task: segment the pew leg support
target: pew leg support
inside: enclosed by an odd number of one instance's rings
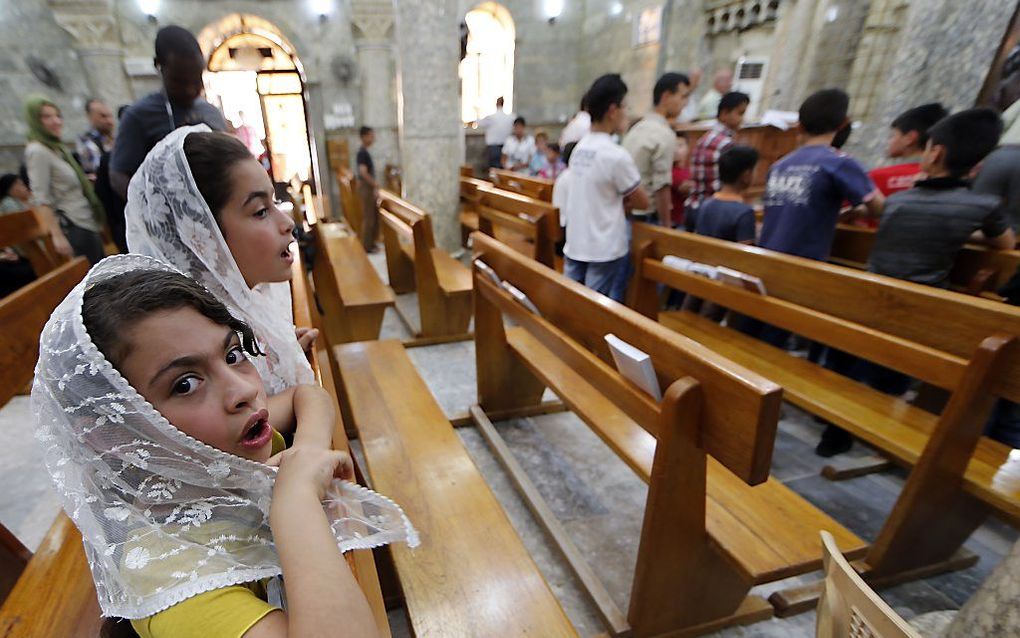
[[[887,470],[892,468],[893,464],[888,458],[878,455],[869,455],[869,456],[852,459],[839,460],[823,467],[821,474],[825,478],[831,481],[841,481]]]
[[[960,549],[949,559],[888,576],[879,578],[869,576],[867,565],[860,561],[854,562],[854,567],[871,586],[877,589],[926,578],[949,572],[969,568],[978,562],[977,555],[965,549]],[[776,617],[785,618],[816,609],[823,587],[823,582],[819,580],[802,586],[774,592],[768,600],[774,609]]]

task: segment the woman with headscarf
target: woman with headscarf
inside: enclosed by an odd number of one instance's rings
[[[25,161],[36,208],[49,223],[56,251],[66,256],[85,256],[93,265],[102,259],[105,253],[101,232],[104,215],[103,208],[83,170],[61,139],[63,123],[59,108],[45,97],[33,96],[25,100],[24,111],[28,130]]]
[[[167,262],[205,286],[238,317],[251,326],[266,356],[254,361],[271,395],[298,384],[314,382],[314,376],[302,349],[318,332],[297,334],[293,323],[289,282],[292,270],[293,219],[276,206],[274,189],[270,178],[240,140],[226,134],[212,132],[206,125],[179,128],[165,137],[149,153],[129,184],[125,215],[129,251]]]

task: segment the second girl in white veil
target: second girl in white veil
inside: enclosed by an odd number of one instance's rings
[[[256,359],[256,365],[271,395],[298,384],[314,382],[314,376],[295,334],[289,283],[293,258],[291,251],[293,220],[275,206],[274,188],[268,175],[240,141],[202,125],[177,129],[155,146],[130,182],[125,213],[129,251],[150,256],[171,264],[201,283],[229,307],[234,314],[251,326],[266,356]]]

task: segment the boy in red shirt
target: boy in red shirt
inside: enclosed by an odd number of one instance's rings
[[[903,163],[873,169],[868,175],[885,197],[897,192],[910,189],[921,174],[920,159],[928,139],[927,131],[936,123],[948,115],[948,111],[940,103],[929,103],[908,110],[897,117],[891,124],[887,152],[887,157],[905,159]]]

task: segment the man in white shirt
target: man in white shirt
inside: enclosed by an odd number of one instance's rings
[[[622,276],[629,254],[625,208],[647,208],[650,200],[641,185],[641,178],[635,163],[627,151],[613,141],[610,135],[621,132],[626,124],[626,111],[623,103],[628,88],[618,74],[608,74],[597,79],[587,93],[588,111],[592,118],[591,132],[579,141],[571,156],[569,188],[564,211],[566,220],[565,275],[605,295],[616,293],[615,300],[621,302],[623,289],[616,281]]]
[[[503,96],[496,99],[496,112],[480,120],[477,125],[485,131],[485,140],[487,148],[487,164],[489,168],[502,168],[502,147],[507,138],[511,135],[513,126],[514,116],[503,111],[504,101]]]
[[[647,211],[632,211],[634,221],[653,221],[656,214],[659,223],[670,228],[672,201],[671,194],[673,161],[676,147],[676,134],[671,124],[683,110],[688,100],[690,82],[687,76],[680,73],[668,72],[659,78],[653,90],[653,110],[631,128],[622,142],[622,146],[630,153],[640,171],[643,187],[653,200],[653,206]]]
[[[526,135],[526,120],[522,117],[517,117],[513,122],[512,135],[508,136],[503,144],[501,161],[504,168],[515,171],[526,171],[536,150],[534,137]]]
[[[713,85],[702,97],[698,104],[697,120],[704,120],[716,118],[719,103],[723,95],[732,91],[733,83],[733,71],[727,68],[718,70],[713,77]]]

